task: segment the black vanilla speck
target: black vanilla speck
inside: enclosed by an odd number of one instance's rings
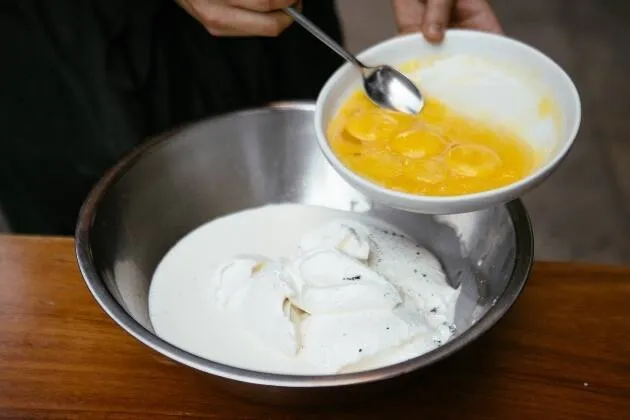
[[[359,348],[358,351],[361,352],[364,350],[361,348]]]
[[[435,314],[436,312],[437,314],[438,308],[439,307],[433,307],[430,311],[430,312]]]
[[[344,277],[343,280],[348,281],[356,281],[361,279],[361,275],[356,275],[352,276]]]

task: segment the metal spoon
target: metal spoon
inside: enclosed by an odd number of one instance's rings
[[[408,114],[418,114],[424,106],[424,100],[421,93],[414,83],[400,72],[390,66],[384,65],[373,67],[365,65],[294,8],[290,7],[283,10],[303,27],[342,57],[354,65],[361,72],[365,91],[368,97],[378,106]]]

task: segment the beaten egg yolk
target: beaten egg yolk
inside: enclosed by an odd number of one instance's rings
[[[407,193],[436,196],[451,196],[475,193],[498,188],[520,180],[529,174],[537,166],[538,157],[535,151],[515,133],[472,120],[454,112],[438,101],[430,98],[426,101],[423,111],[416,117],[380,109],[370,101],[361,90],[352,95],[343,105],[328,127],[328,139],[333,151],[350,170],[384,187]]]

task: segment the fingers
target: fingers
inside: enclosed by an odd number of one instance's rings
[[[393,0],[392,3],[397,24],[401,33],[422,32],[429,42],[439,42],[444,38],[444,33],[450,22],[454,4],[454,0]]]
[[[426,38],[431,42],[439,42],[443,39],[445,31],[449,24],[453,10],[454,0],[427,0],[426,8],[422,25],[422,31]]]
[[[266,12],[277,11],[283,8],[292,6],[297,2],[294,0],[230,0],[226,2],[231,6],[241,8],[258,12]]]
[[[401,33],[408,33],[421,32],[422,28],[422,23],[425,11],[425,4],[419,0],[393,0],[392,4],[395,18],[398,28]]]
[[[481,7],[482,13],[480,13],[479,25],[479,29],[491,32],[502,34],[504,33],[503,29],[500,23],[499,19],[493,9],[491,4],[491,0],[486,0],[484,5]]]
[[[391,0],[397,24],[401,33],[422,32],[427,40],[431,42],[439,42],[443,40],[446,28],[450,26],[499,33],[503,33],[500,23],[488,0]]]
[[[292,19],[280,9],[285,7],[294,6],[300,8],[300,3],[295,0],[176,0],[180,5],[192,16],[201,23],[214,36],[260,36],[273,37],[277,36],[292,23]]]
[[[456,15],[457,27],[497,33],[503,33],[503,30],[498,19],[491,6],[489,1],[485,0],[469,0],[460,7],[456,9]]]

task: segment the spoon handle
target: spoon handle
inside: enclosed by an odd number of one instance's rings
[[[323,31],[301,13],[296,10],[292,7],[288,7],[283,10],[304,28],[346,60],[362,69],[366,67],[363,64],[344,48],[330,37]]]

